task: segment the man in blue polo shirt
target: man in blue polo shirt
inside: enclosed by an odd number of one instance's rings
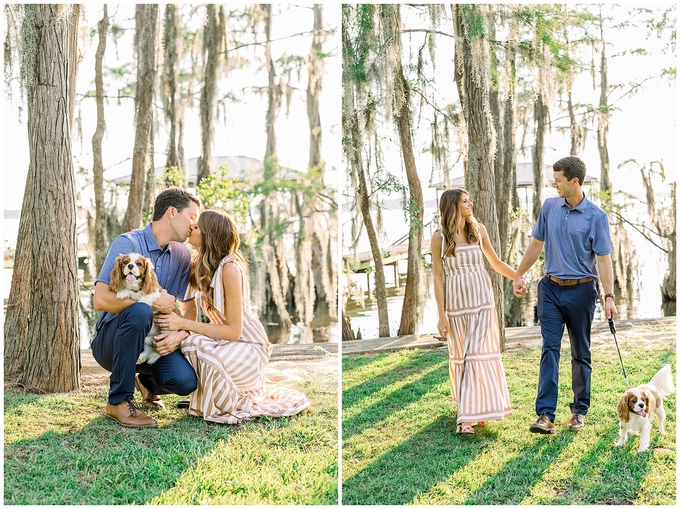
[[[577,157],[571,156],[558,160],[553,166],[554,187],[560,197],[546,199],[532,233],[532,239],[518,267],[514,281],[514,294],[520,298],[527,292],[523,276],[538,259],[545,245],[545,277],[538,283],[538,316],[543,340],[536,405],[537,421],[530,426],[530,432],[546,434],[555,433],[554,422],[558,396],[559,361],[562,337],[566,325],[570,340],[572,359],[572,387],[574,398],[570,405],[572,416],[568,424],[569,429],[581,429],[585,424],[585,419],[590,403],[591,358],[590,345],[590,332],[598,295],[597,282],[599,277],[605,292],[604,305],[606,318],[615,318],[617,313],[613,292],[613,272],[611,258],[611,244],[608,219],[605,212],[587,199],[582,189],[586,173],[585,163]]]
[[[142,406],[153,409],[165,408],[158,394],[188,395],[196,389],[197,379],[195,372],[177,347],[189,335],[187,331],[164,333],[156,337],[154,348],[161,356],[153,365],[135,363],[143,348],[144,340],[152,326],[154,312],[161,313],[179,312],[176,301],[184,299],[188,283],[191,258],[188,247],[184,243],[196,224],[200,210],[200,200],[182,189],[170,188],[160,193],[155,202],[152,222],[144,228],[120,235],[111,244],[105,261],[95,283],[94,308],[102,312],[97,323],[97,333],[91,344],[93,356],[97,362],[111,373],[106,416],[126,427],[157,427],[156,420],[146,415],[133,401],[135,385],[142,394]],[[119,300],[109,286],[111,273],[118,255],[136,252],[151,259],[162,291],[161,296],[151,307],[131,299]]]

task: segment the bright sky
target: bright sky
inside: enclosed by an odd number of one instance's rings
[[[677,167],[677,86],[666,78],[649,81],[637,94],[615,103],[619,109],[612,114],[608,140],[612,181],[616,190],[639,194],[643,192],[638,166],[631,165],[620,169],[619,165],[630,158],[644,164],[654,160],[663,160],[667,171],[673,176]],[[651,56],[625,56],[609,59],[608,65],[610,86],[620,83],[639,81],[658,73],[660,69],[676,66],[676,56],[661,54],[661,43],[654,37],[647,38],[645,30],[629,28],[625,30],[610,30],[604,34],[610,45],[607,50],[609,55],[640,47],[645,48]],[[453,41],[449,38],[439,36],[436,41],[436,70],[435,79],[442,104],[459,103],[453,77]],[[424,122],[414,128],[417,167],[421,178],[425,200],[435,199],[435,190],[427,187],[433,166],[429,152],[423,150],[429,146],[429,120],[424,116]],[[397,134],[388,125],[382,133],[381,141],[385,157],[385,165],[407,182],[403,171]],[[545,164],[551,164],[568,153],[570,146],[569,138],[554,129],[546,135]],[[408,232],[402,212],[383,211],[386,235],[385,244],[394,242]],[[583,103],[597,104],[599,100],[599,88],[593,89],[592,79],[586,74],[579,76],[574,86],[574,100]],[[596,131],[589,131],[585,149],[580,156],[586,163],[588,174],[599,178],[599,157],[596,140]],[[403,7],[402,12],[404,29],[424,28],[428,26],[426,19],[413,15],[414,9]],[[410,36],[417,49],[423,42],[425,33],[416,32],[404,38],[404,47]],[[347,214],[343,219],[344,248],[349,245],[350,222]],[[452,179],[463,175],[462,160],[452,171]],[[617,7],[614,12],[618,19],[625,19],[626,7]],[[364,251],[370,249],[365,233],[357,251]],[[531,148],[525,156],[518,154],[518,162],[531,162]],[[451,33],[450,21],[444,21],[439,28],[442,32]],[[551,115],[554,122],[565,114],[558,112],[555,104]],[[558,123],[568,127],[568,118]],[[345,188],[341,189],[344,194],[353,194]],[[526,143],[534,143],[530,134]],[[516,138],[519,144],[521,134],[519,131]],[[619,97],[620,93],[614,93],[613,98]]]
[[[221,85],[234,93],[239,102],[226,104],[226,123],[223,118],[216,127],[213,155],[242,155],[260,159],[264,157],[266,138],[264,126],[267,103],[267,95],[257,95],[242,87],[267,86],[267,75],[265,70],[250,66],[246,71],[234,71]],[[333,56],[327,59],[321,99],[321,117],[325,127],[322,150],[330,177],[335,182],[341,159],[340,134],[341,125],[340,100],[341,94],[339,50],[340,7],[326,6],[323,14],[325,27],[335,29],[335,33],[327,37],[324,50]],[[3,208],[7,210],[20,209],[29,161],[26,125],[26,111],[22,113],[22,123],[18,122],[19,93],[15,92],[13,104],[2,93],[2,110],[5,114],[3,119],[4,183]],[[309,131],[306,110],[306,72],[302,71],[300,82],[291,83],[300,90],[294,91],[289,116],[286,117],[285,102],[277,122],[277,132],[279,159],[282,165],[302,170],[307,167]],[[132,149],[134,140],[134,107],[132,99],[123,99],[119,107],[113,99],[105,105],[107,127],[103,150],[104,164],[109,178],[130,173]],[[304,32],[310,32],[313,26],[313,13],[311,7],[274,5],[273,40]],[[75,142],[74,151],[77,165],[92,166],[91,139],[95,129],[96,113],[93,98],[83,102],[82,117],[83,140]],[[78,93],[93,89],[94,59],[97,38],[89,38],[81,48],[82,56],[78,79]],[[197,101],[194,110],[186,109],[185,150],[188,158],[200,156],[200,132]],[[288,38],[271,46],[275,59],[283,54],[292,55],[308,55],[312,37],[306,35]],[[130,5],[118,6],[109,4],[109,15],[116,13],[117,24],[134,28],[134,7]],[[88,4],[86,9],[87,27],[93,27],[102,16],[102,4]],[[155,166],[165,163],[166,136],[164,126],[156,143]],[[120,62],[131,61],[131,30],[118,46]],[[109,38],[106,51],[107,65],[114,67],[118,65],[114,46]],[[114,96],[115,90],[108,89],[107,93]]]

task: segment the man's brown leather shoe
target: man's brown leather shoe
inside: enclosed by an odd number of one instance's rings
[[[543,413],[538,418],[536,422],[530,425],[530,431],[534,433],[549,434],[555,434],[555,429],[554,425],[550,420],[547,414]]]
[[[142,399],[140,406],[149,410],[162,410],[166,408],[163,402],[160,397],[150,392],[141,382],[139,378],[139,374],[135,374],[135,384],[137,388],[141,393]]]
[[[137,408],[132,399],[122,402],[116,405],[107,404],[106,408],[105,417],[116,421],[121,425],[125,427],[136,428],[157,427],[158,425],[156,420],[147,416],[144,412]]]
[[[585,416],[581,414],[574,413],[571,418],[568,424],[568,428],[571,429],[577,430],[585,426]]]

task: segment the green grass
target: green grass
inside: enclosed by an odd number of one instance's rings
[[[554,436],[530,434],[527,429],[535,417],[534,410],[540,351],[526,349],[503,355],[514,415],[503,421],[491,421],[472,437],[455,434],[456,410],[450,398],[446,350],[412,350],[386,354],[357,356],[343,359],[343,483],[342,504],[389,505],[479,505],[676,504],[676,413],[675,394],[666,400],[666,435],[658,436],[658,425],[654,423],[650,452],[638,453],[639,437],[632,437],[623,449],[613,446],[619,436],[615,407],[625,385],[614,343],[610,342],[593,348],[592,398],[586,427],[576,433],[565,427],[571,415],[568,404],[571,399],[570,348],[562,348],[560,390],[556,421],[557,431]],[[664,363],[671,364],[675,374],[675,339],[672,325],[665,341],[623,353],[629,381],[634,386],[648,381]]]
[[[159,429],[126,429],[103,417],[107,391],[90,394],[78,393],[43,396],[16,394],[5,394],[4,504],[8,505],[31,504],[79,504],[94,505],[127,504],[197,505],[202,504],[266,504],[281,505],[304,504],[338,504],[337,377],[332,380],[312,380],[298,384],[312,402],[312,412],[288,418],[260,419],[235,426],[208,423],[199,418],[187,416],[173,405],[181,398],[165,395],[166,410],[151,414],[159,421]]]

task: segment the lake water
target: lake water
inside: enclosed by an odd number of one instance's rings
[[[297,324],[289,329],[281,326],[265,318],[261,320],[271,343],[276,344],[321,343],[327,342],[338,343],[338,334],[337,319],[331,318],[327,310],[321,308],[315,315],[311,325],[312,330],[310,335],[305,329],[303,324]],[[81,348],[90,348],[91,328],[81,311],[80,316],[80,340]],[[6,268],[2,271],[2,289],[3,302],[8,298],[11,284],[12,269]],[[80,300],[83,308],[89,313],[91,312],[89,291],[81,291]]]
[[[656,318],[675,314],[675,304],[664,308],[659,287],[667,269],[667,263],[661,252],[642,239],[634,238],[634,244],[638,246],[637,253],[640,265],[640,271],[634,285],[634,290],[631,302],[617,302],[618,315],[617,320],[640,318]],[[345,309],[355,333],[359,330],[363,339],[378,337],[378,317],[376,301],[371,294],[370,299],[366,292],[368,282],[366,277],[371,277],[370,286],[372,292],[375,287],[373,275],[359,274],[351,274],[352,281],[360,289],[364,300],[363,306],[360,299],[349,298]],[[433,277],[431,268],[425,270],[423,283],[424,303],[416,330],[416,334],[433,334],[437,332],[438,313],[433,290]],[[399,326],[404,291],[405,277],[401,278],[401,288],[395,288],[393,271],[389,266],[385,271],[388,299],[388,315],[390,335],[396,336]],[[595,321],[604,320],[601,302],[598,302],[595,314]],[[406,272],[406,260],[399,263],[402,274]],[[346,283],[343,291],[347,292]],[[530,304],[531,309],[536,302]]]

